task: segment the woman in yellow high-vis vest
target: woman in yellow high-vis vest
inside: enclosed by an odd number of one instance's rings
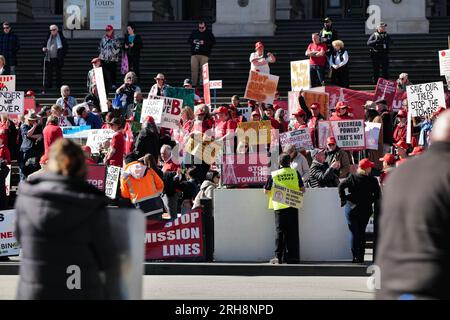
[[[273,264],[280,264],[283,262],[290,264],[298,263],[300,259],[299,248],[298,209],[275,201],[273,199],[273,187],[274,183],[280,186],[297,191],[305,192],[302,176],[294,169],[290,168],[291,157],[287,154],[282,152],[279,157],[279,170],[273,171],[269,177],[264,189],[265,194],[270,194],[269,209],[273,209],[275,214],[276,235],[275,252],[275,257],[269,261]]]

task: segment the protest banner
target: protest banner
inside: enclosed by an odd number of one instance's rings
[[[442,50],[438,52],[439,59],[440,75],[443,76],[447,75],[445,74],[450,74],[450,50]]]
[[[326,86],[324,91],[329,94],[329,110],[334,109],[337,102],[343,101],[352,108],[352,113],[355,119],[364,119],[365,115],[365,111],[363,107],[367,101],[374,101],[374,95],[375,94],[361,91],[357,91],[345,88],[338,87]],[[330,117],[332,113],[328,113]]]
[[[333,135],[336,138],[337,146],[344,150],[350,150],[352,151],[365,149],[365,139],[364,120],[353,120],[329,121],[332,129]]]
[[[16,76],[14,75],[7,75],[3,76],[0,76],[0,91],[9,91],[11,92],[16,90]]]
[[[183,100],[183,106],[188,106],[193,109],[195,104],[194,102],[195,98],[195,89],[191,88],[168,87],[167,87],[165,92],[165,96],[170,98],[174,98]]]
[[[291,91],[298,91],[308,89],[310,88],[310,65],[309,59],[304,60],[296,61],[290,61],[291,87]]]
[[[179,99],[156,96],[155,99],[164,99],[164,106],[160,123],[157,125],[165,128],[176,129],[179,127],[179,122],[181,118],[181,110],[183,106],[183,100]],[[141,118],[142,120],[142,115]]]
[[[268,104],[272,104],[274,100],[278,85],[279,77],[274,75],[255,72],[256,71],[250,71],[248,80],[245,92],[244,98]]]
[[[405,99],[407,98],[407,94],[406,91],[398,90],[395,93],[394,98],[392,104],[392,109],[389,111],[393,111],[397,112],[402,108],[402,104]]]
[[[232,154],[224,155],[222,160],[221,171],[222,184],[228,186],[260,185],[264,185],[267,181],[268,177],[270,174],[270,159],[266,153],[247,153],[243,154]]]
[[[240,116],[246,117],[245,118],[247,122],[251,120],[252,107],[240,107],[236,109],[239,117]]]
[[[279,136],[280,143],[283,149],[287,145],[293,145],[298,150],[302,148],[307,149],[305,150],[310,150],[314,148],[312,142],[311,136],[308,128],[303,128],[305,129],[299,129],[283,133]]]
[[[5,210],[0,212],[0,256],[10,256],[19,255],[20,247],[14,233],[15,229],[16,211],[14,210]]]
[[[20,115],[24,114],[24,92],[18,91],[0,91],[0,114],[16,115]]]
[[[209,80],[209,64],[207,63],[202,66],[203,90],[204,101],[206,105],[211,105],[210,85]]]
[[[318,122],[318,144],[319,148],[326,148],[326,142],[328,137],[333,136],[332,127],[331,129],[330,123],[331,122],[327,121],[322,120]]]
[[[431,83],[420,84],[407,86],[408,109],[413,117],[431,116],[439,107],[446,107],[444,90],[442,82],[433,82]]]
[[[386,104],[390,111],[392,108],[392,106],[396,92],[397,86],[395,81],[388,80],[381,78],[379,78],[376,87],[374,97],[374,101],[380,100],[381,99],[386,101]]]
[[[374,150],[378,150],[379,146],[379,139],[381,127],[382,124],[380,123],[369,122],[365,122],[365,133],[366,149]]]
[[[239,123],[236,130],[236,134],[238,138],[238,142],[244,142],[242,143],[248,142],[248,145],[270,144],[271,140],[271,130],[272,128],[270,119],[263,121],[257,121],[243,122]]]
[[[145,237],[145,257],[147,261],[152,260],[181,260],[192,259],[199,260],[205,257],[204,250],[205,246],[204,241],[202,217],[202,213],[201,209],[196,209],[188,212],[169,222],[148,220]]]
[[[94,154],[98,153],[102,149],[102,145],[106,142],[112,139],[113,135],[114,135],[114,131],[110,129],[97,129],[93,130],[89,130],[87,134],[87,140],[86,145],[90,147],[91,149],[92,154]]]
[[[87,166],[87,174],[86,181],[97,188],[102,191],[105,191],[106,168],[106,166],[104,165],[98,165],[90,164],[88,165]]]
[[[99,68],[94,68],[94,73],[97,89],[100,102],[101,112],[108,112],[109,109],[107,95],[105,86],[103,72],[102,67],[97,67]]]
[[[162,119],[162,116],[164,108],[164,100],[160,99],[144,99],[141,111],[140,123],[144,123],[145,119],[149,116],[152,116],[155,121],[155,124],[160,124]]]
[[[272,201],[276,202],[292,207],[299,209],[303,207],[303,193],[300,191],[298,191],[273,183],[273,191],[272,189],[273,194]]]
[[[216,157],[218,156],[221,151],[223,147],[222,143],[218,141],[203,141],[203,140],[190,137],[186,142],[184,146],[184,150],[192,155],[208,164],[212,164],[216,161]]]
[[[120,177],[121,173],[121,167],[113,166],[108,166],[106,170],[105,191],[105,195],[111,199],[115,199],[116,197]]]

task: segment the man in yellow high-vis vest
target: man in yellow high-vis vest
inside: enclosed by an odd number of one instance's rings
[[[304,192],[305,190],[301,175],[294,169],[290,168],[291,157],[287,154],[282,152],[279,157],[279,165],[280,169],[272,172],[264,188],[265,194],[270,194],[269,209],[273,209],[275,213],[276,236],[275,251],[275,257],[269,261],[273,264],[280,264],[285,261],[289,264],[298,263],[300,259],[299,250],[298,209],[273,200],[273,190],[274,184],[292,190]]]

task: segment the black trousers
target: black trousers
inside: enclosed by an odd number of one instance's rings
[[[275,254],[280,262],[294,263],[298,263],[300,259],[299,248],[299,239],[298,216],[298,209],[290,207],[288,208],[279,210],[275,210],[275,216],[276,236],[275,247],[276,245]]]
[[[53,86],[53,74],[55,73],[56,88],[58,89],[61,87],[62,79],[62,73],[63,61],[59,59],[55,58],[51,58],[50,61],[46,61],[45,63],[46,75],[46,82],[45,87],[48,88],[52,88]]]
[[[380,69],[381,71],[381,77],[385,79],[389,79],[389,70],[388,72],[389,64],[389,58],[387,53],[383,52],[371,52],[371,58],[373,66],[373,79],[374,83],[377,83],[378,79],[380,76]]]
[[[342,87],[347,88],[349,87],[349,73],[348,66],[346,65],[340,68],[336,69],[332,68],[331,81],[332,84]]]
[[[111,87],[116,85],[116,76],[117,62],[111,62],[103,61],[102,59],[102,64],[104,79],[106,91],[109,92],[111,89]]]
[[[128,63],[129,71],[133,71],[136,75],[138,78],[138,82],[141,81],[140,76],[140,57],[132,56],[128,56]]]

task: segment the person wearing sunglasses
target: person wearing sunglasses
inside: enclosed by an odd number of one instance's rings
[[[66,40],[63,34],[56,25],[51,25],[45,41],[43,45],[42,50],[45,54],[45,63],[46,75],[47,77],[45,87],[48,88],[53,88],[53,73],[55,73],[56,79],[56,87],[59,88],[61,87],[62,79],[62,70],[64,63],[64,59],[67,53],[68,45]]]
[[[0,55],[4,56],[5,59],[8,64],[8,73],[14,76],[15,72],[15,68],[17,63],[17,53],[20,47],[19,43],[19,39],[17,35],[13,32],[9,23],[5,21],[3,24],[3,32],[0,36]],[[5,74],[7,73],[2,73]]]

